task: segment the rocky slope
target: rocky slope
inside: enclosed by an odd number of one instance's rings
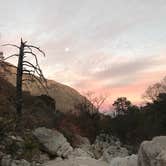
[[[25,160],[29,158],[25,158],[27,154],[27,136],[20,136],[8,134],[5,140],[8,142],[1,144],[0,147],[5,146],[9,146],[12,150],[11,146],[15,145],[13,150],[17,150],[17,156],[13,155],[10,150],[9,153],[0,152],[0,162],[1,166],[166,166],[166,155],[165,151],[166,140],[166,136],[162,136],[156,137],[151,141],[144,141],[141,145],[139,150],[138,155],[133,154],[129,156],[128,150],[124,148],[116,137],[109,136],[105,134],[99,135],[93,145],[85,138],[79,136],[80,143],[79,147],[72,147],[63,134],[56,130],[50,129],[44,127],[40,127],[28,132],[31,136],[29,144],[32,154],[28,154],[32,157],[27,160]],[[100,157],[95,155],[100,152]],[[110,148],[113,149],[107,153]],[[20,155],[24,153],[24,156]]]
[[[54,100],[48,96],[44,95],[38,96],[33,96],[28,92],[23,92],[23,113],[22,118],[23,124],[23,128],[30,129],[41,126],[46,126],[50,128],[51,128],[55,127],[55,123],[56,113]],[[16,113],[15,106],[15,87],[10,83],[0,77],[0,134],[3,130],[4,132],[8,132],[7,128],[13,127],[14,129],[14,122]],[[8,125],[5,125],[6,122]],[[8,124],[9,121],[10,124]]]
[[[68,86],[64,85],[52,80],[48,80],[47,85],[48,83],[48,88],[49,96],[51,96],[56,102],[56,109],[60,111],[65,113],[67,112],[71,112],[71,111],[75,112],[77,111],[76,106],[80,103],[82,103],[85,99],[81,94],[72,88]],[[8,63],[1,63],[0,66],[0,76],[4,78],[8,81],[15,86],[16,74],[16,67]],[[31,91],[29,92],[33,95],[39,95],[47,93],[40,87],[40,86],[35,83],[37,82],[26,82],[24,86],[23,87],[25,91]]]

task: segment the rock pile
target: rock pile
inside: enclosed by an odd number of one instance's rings
[[[19,160],[12,160],[11,156],[9,155],[7,155],[3,157],[1,161],[1,165],[4,166],[31,166],[31,164],[27,161],[23,159]]]
[[[46,127],[41,127],[34,130],[33,134],[35,138],[39,143],[39,147],[42,152],[40,155],[40,162],[32,161],[27,161],[23,159],[13,158],[13,156],[6,154],[2,152],[0,154],[1,163],[0,164],[2,166],[86,166],[146,166],[166,166],[166,136],[155,137],[152,141],[144,141],[141,145],[139,150],[138,155],[133,155],[135,154],[129,156],[128,150],[124,147],[122,145],[118,139],[114,137],[103,134],[99,135],[96,139],[93,145],[91,145],[88,139],[84,137],[77,136],[77,140],[79,143],[77,147],[73,148],[64,136],[59,132],[55,130],[44,128]],[[25,140],[18,136],[7,136],[6,140],[8,144],[12,144],[13,141],[20,149],[24,150]],[[50,158],[54,157],[54,160],[51,161]],[[18,153],[22,153],[19,149]],[[4,145],[1,145],[1,150]]]
[[[115,138],[117,137],[110,136],[106,134],[100,134],[96,139],[93,145],[92,146],[93,152],[95,156],[95,158],[104,160],[109,163],[110,163],[111,160],[116,157],[123,157],[128,156],[128,150],[126,148],[122,147],[121,143],[120,143],[119,139]]]

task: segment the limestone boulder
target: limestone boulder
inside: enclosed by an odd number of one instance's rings
[[[69,156],[68,155],[73,151],[73,148],[71,146],[68,142],[66,138],[59,132],[55,130],[44,128],[46,127],[40,127],[42,128],[38,128],[33,131],[33,134],[41,145],[41,148],[46,152],[51,155],[56,156],[57,156],[65,158]]]
[[[128,150],[126,148],[118,146],[112,145],[114,146],[109,146],[104,152],[102,158],[103,160],[109,163],[110,163],[113,158],[118,157],[125,157],[129,155],[128,152]]]
[[[160,137],[156,137],[151,141],[145,141],[141,144],[138,155],[138,166],[166,166],[166,136],[158,136]]]
[[[114,146],[112,145],[120,147],[121,145],[121,144],[118,138],[117,138],[113,136],[111,136],[103,133],[97,136],[95,141],[93,145],[92,144],[92,149],[95,156],[95,158],[99,159],[100,158],[102,157],[103,153],[107,150],[109,146]]]

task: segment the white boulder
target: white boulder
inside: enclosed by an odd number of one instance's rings
[[[92,149],[95,156],[95,158],[99,159],[100,158],[101,158],[103,154],[108,148],[108,147],[112,146],[119,147],[121,146],[121,144],[118,138],[103,133],[97,136],[95,141],[93,145],[92,144]]]
[[[166,136],[158,136],[160,137],[156,137],[151,141],[145,141],[141,144],[138,155],[138,166],[166,166]]]
[[[38,142],[42,145],[43,150],[47,152],[48,154],[66,158],[73,150],[73,149],[69,143],[68,143],[66,138],[59,132],[55,130],[48,129],[44,127],[40,127],[42,128],[38,128],[33,131],[33,135],[37,138]]]

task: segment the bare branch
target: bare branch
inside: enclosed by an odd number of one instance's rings
[[[23,69],[22,72],[23,70],[23,74],[30,73],[32,72],[34,75],[35,71],[33,70],[29,70]]]
[[[36,75],[29,73],[25,73],[28,74],[32,79],[37,80],[37,81],[43,88],[48,95],[46,80],[45,82],[45,80],[43,76],[43,78],[35,76]],[[45,83],[46,85],[43,84]]]
[[[33,67],[35,69],[39,69],[31,63],[27,61],[23,61],[23,65],[28,66],[29,64],[29,67]]]
[[[5,44],[1,46],[12,46],[17,48],[20,49],[17,45],[9,44]]]
[[[28,47],[26,47],[25,50],[27,50],[27,49],[32,52],[33,52],[32,48]]]
[[[9,56],[5,58],[3,59],[6,60],[13,57],[18,57],[20,55],[16,54],[14,54]]]
[[[45,56],[44,50],[43,52],[39,47],[38,47],[31,45],[25,45],[25,47],[33,49],[31,48],[33,48],[37,50],[43,54]]]
[[[36,65],[38,65],[39,66],[37,58],[37,55],[35,53],[26,51],[26,52],[23,53],[26,54],[30,54],[34,56],[35,57]]]
[[[30,67],[34,69],[34,73],[37,72],[35,73],[39,75],[38,76],[42,78],[44,80],[46,80],[44,77],[42,72],[39,66],[37,67],[30,63],[31,62],[25,61],[24,61],[23,65],[26,66]]]

